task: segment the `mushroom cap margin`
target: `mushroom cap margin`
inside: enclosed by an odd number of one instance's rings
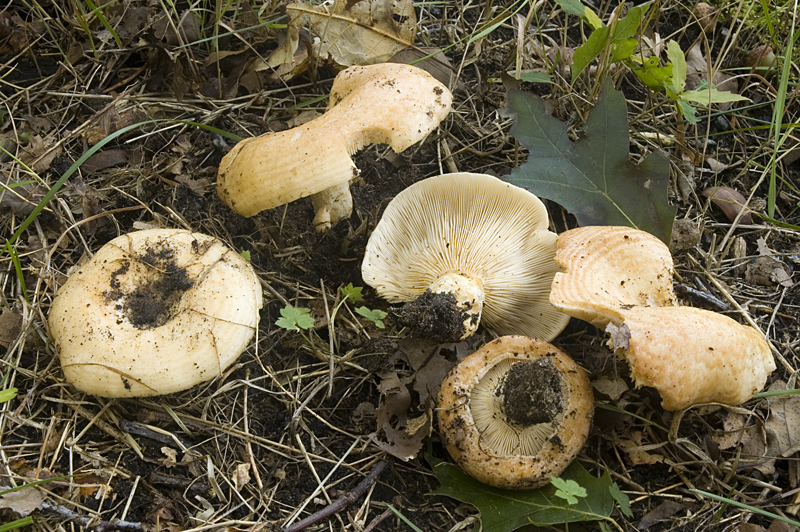
[[[490,342],[458,363],[448,374],[442,384],[438,398],[437,411],[439,430],[454,461],[469,474],[483,483],[506,489],[532,489],[547,484],[552,476],[558,476],[578,454],[588,438],[594,407],[592,387],[586,372],[564,352],[545,342],[522,336],[504,336]],[[516,360],[533,360],[548,355],[561,373],[562,389],[566,390],[566,405],[558,420],[557,438],[550,438],[536,456],[499,456],[489,451],[480,444],[481,435],[474,422],[470,410],[470,394],[472,389],[493,365],[510,357]]]

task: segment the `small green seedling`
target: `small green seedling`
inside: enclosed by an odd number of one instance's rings
[[[575,481],[571,479],[566,480],[556,477],[551,477],[551,482],[557,489],[554,495],[566,501],[564,522],[567,532],[569,524],[568,513],[570,506],[578,504],[578,498],[584,498],[588,495],[586,489],[580,485]]]
[[[298,331],[305,330],[312,328],[314,324],[314,319],[311,317],[309,308],[293,307],[288,305],[280,310],[281,317],[276,320],[275,324],[280,327],[285,329]]]
[[[249,250],[244,250],[240,252],[240,256],[245,260],[248,262],[251,262],[251,254]]]
[[[378,309],[371,310],[366,307],[362,306],[358,308],[357,307],[356,312],[363,317],[374,323],[377,327],[381,329],[385,328],[385,324],[382,320],[387,316],[387,313]]]

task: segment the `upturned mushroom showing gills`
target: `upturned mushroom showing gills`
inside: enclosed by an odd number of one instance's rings
[[[481,321],[499,334],[520,334],[549,341],[565,327],[570,317],[554,309],[548,298],[553,277],[560,270],[554,260],[557,235],[548,230],[547,210],[537,197],[525,190],[485,174],[455,173],[428,178],[413,184],[392,199],[368,241],[362,266],[362,278],[382,297],[393,303],[408,303],[398,315],[420,336],[442,342],[457,341],[473,334]]]
[[[156,229],[135,232],[120,236],[107,243],[85,264],[77,269],[57,292],[48,315],[49,329],[66,379],[81,391],[104,397],[129,397],[158,395],[181,391],[220,375],[247,347],[257,327],[262,300],[261,286],[250,264],[215,237],[176,229]]]
[[[555,307],[570,315],[587,321],[612,333],[611,346],[629,364],[632,378],[636,386],[652,386],[660,392],[664,409],[676,410],[703,403],[716,402],[733,405],[747,401],[763,387],[775,364],[769,345],[761,333],[754,328],[742,325],[731,318],[711,311],[678,305],[672,290],[672,260],[667,246],[654,236],[642,231],[625,227],[597,227],[574,228],[559,236],[555,260],[565,271],[555,275],[550,299]]]
[[[558,476],[578,454],[589,435],[594,406],[592,388],[585,371],[564,352],[545,342],[521,336],[506,336],[495,339],[461,361],[452,369],[443,382],[438,396],[437,413],[439,429],[449,453],[460,467],[481,482],[504,489],[532,489],[547,484],[552,476]]]
[[[447,88],[422,69],[405,64],[386,63],[351,67],[339,73],[334,80],[327,110],[323,115],[305,124],[285,131],[263,135],[241,141],[224,157],[219,167],[217,189],[219,197],[237,213],[247,216],[311,195],[316,213],[314,224],[320,232],[328,229],[352,213],[352,200],[348,183],[360,174],[350,156],[369,144],[385,143],[398,154],[421,140],[437,127],[450,110],[453,97]]]

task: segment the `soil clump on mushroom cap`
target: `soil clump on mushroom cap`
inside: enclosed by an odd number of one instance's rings
[[[511,368],[498,389],[497,394],[504,396],[503,406],[504,412],[509,421],[522,426],[527,426],[554,421],[564,409],[563,390],[561,384],[560,372],[549,358],[540,358],[535,360],[517,362]]]
[[[194,280],[189,279],[186,269],[177,265],[174,260],[174,251],[166,242],[162,242],[156,247],[148,247],[143,255],[132,257],[131,261],[125,261],[112,275],[109,285],[112,289],[103,294],[108,301],[118,301],[117,308],[137,329],[149,329],[161,326],[168,322],[176,312],[183,294],[194,285]],[[120,287],[119,278],[130,272],[132,260],[144,265],[155,273],[129,293],[125,293]]]

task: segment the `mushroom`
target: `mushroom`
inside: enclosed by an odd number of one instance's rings
[[[558,236],[558,250],[554,260],[567,271],[554,274],[550,301],[562,312],[591,323],[600,328],[605,328],[614,309],[627,305],[670,306],[676,303],[672,280],[673,272],[673,260],[668,248],[657,238],[646,232],[618,226],[588,226],[567,231]]]
[[[620,310],[622,320],[618,325],[624,325],[626,341],[619,345],[612,345],[616,353],[628,362],[632,378],[636,387],[649,386],[658,390],[665,410],[679,410],[693,405],[713,402],[734,405],[745,402],[762,389],[769,374],[775,370],[775,363],[768,344],[756,329],[742,325],[725,315],[702,309],[683,306],[667,307],[636,307]]]
[[[473,334],[482,320],[499,334],[520,334],[549,341],[565,327],[570,317],[554,309],[548,298],[553,277],[559,269],[554,259],[557,236],[548,230],[547,212],[541,201],[528,191],[484,174],[454,173],[429,178],[413,184],[392,199],[368,241],[362,266],[362,278],[383,297],[393,303],[410,302],[398,315],[421,335],[443,342],[461,340]]]
[[[327,111],[321,116],[303,125],[284,131],[247,139],[240,142],[224,157],[220,164],[217,185],[218,196],[237,213],[247,216],[311,195],[316,213],[314,224],[317,230],[325,231],[352,213],[352,201],[348,182],[360,174],[350,156],[365,146],[375,143],[387,143],[397,154],[415,144],[436,128],[450,110],[452,96],[447,88],[422,69],[404,64],[384,63],[366,66],[354,66],[340,72],[334,80]]]
[[[588,437],[593,413],[593,396],[591,384],[584,370],[562,351],[545,342],[522,336],[506,336],[495,339],[462,360],[449,372],[440,389],[437,408],[439,430],[450,454],[459,466],[481,482],[504,489],[531,489],[547,484],[552,476],[558,476],[577,455]]]
[[[776,367],[768,342],[756,329],[742,325],[729,317],[706,310],[677,305],[672,288],[672,258],[666,245],[649,233],[631,228],[596,226],[569,230],[559,236],[555,261],[566,270],[554,277],[550,300],[557,309],[612,333],[611,345],[628,363],[636,386],[652,386],[660,392],[664,409],[675,410],[702,403],[715,402],[733,405],[747,401],[764,386],[767,377]]]
[[[257,327],[262,300],[261,286],[250,264],[215,237],[177,229],[152,229],[122,235],[107,243],[85,264],[79,267],[58,290],[48,315],[49,328],[66,379],[79,389],[90,394],[109,397],[149,396],[177,392],[220,375],[248,345]]]

